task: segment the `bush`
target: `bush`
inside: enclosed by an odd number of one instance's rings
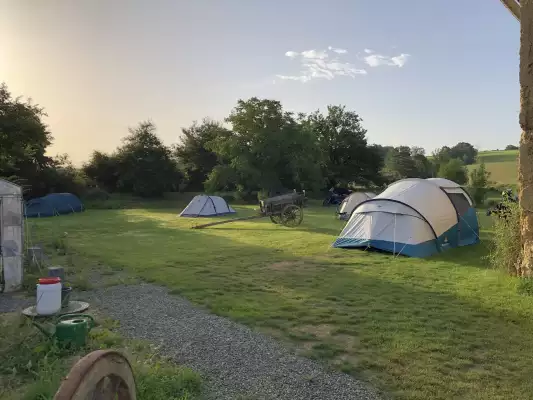
[[[512,275],[516,274],[517,266],[520,262],[521,250],[520,225],[520,211],[517,203],[509,202],[504,202],[509,211],[506,218],[502,218],[494,217],[494,228],[493,239],[490,251],[487,257],[492,267],[502,270]]]
[[[519,294],[531,296],[533,295],[533,279],[531,278],[520,278],[517,287],[517,291]]]
[[[107,200],[110,198],[110,194],[106,191],[102,189],[98,188],[89,188],[86,192],[84,196],[84,200],[89,201],[102,201]]]
[[[230,194],[225,194],[221,196],[227,203],[231,203],[235,201],[236,200],[234,195]]]
[[[112,198],[105,200],[98,200],[88,201],[84,203],[85,209],[93,209],[106,210],[123,209],[128,208],[127,202],[121,199],[117,198]]]
[[[463,161],[459,159],[452,159],[445,163],[441,164],[438,170],[437,176],[443,178],[451,180],[463,186],[468,180],[468,172]]]
[[[470,187],[468,191],[472,198],[476,206],[481,206],[483,205],[485,201],[486,195],[488,191],[486,188],[480,187]]]
[[[258,196],[257,192],[250,192],[238,191],[236,192],[235,193],[235,199],[238,201],[246,203],[256,204]]]
[[[484,162],[482,161],[479,166],[471,171],[469,176],[471,188],[470,192],[476,204],[477,205],[482,205],[488,192],[487,186],[488,186],[490,174],[486,169]]]
[[[257,194],[257,199],[258,201],[266,199],[270,197],[270,192],[267,190],[260,190]]]

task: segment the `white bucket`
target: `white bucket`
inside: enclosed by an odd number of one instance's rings
[[[61,294],[62,286],[60,278],[40,278],[37,287],[36,312],[39,315],[53,315],[60,311],[61,307]]]

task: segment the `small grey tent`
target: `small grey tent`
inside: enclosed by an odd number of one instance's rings
[[[230,207],[224,199],[218,196],[200,195],[196,195],[191,201],[184,210],[180,213],[180,217],[213,217],[223,215],[233,214],[236,213],[234,209]]]

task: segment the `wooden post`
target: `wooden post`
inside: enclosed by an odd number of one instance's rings
[[[520,113],[519,122],[522,130],[519,151],[519,172],[518,176],[521,217],[521,241],[522,248],[521,261],[517,269],[517,276],[533,276],[533,270],[533,0],[520,0],[520,69],[519,73],[520,87]]]
[[[520,21],[520,5],[517,0],[500,0],[503,4],[511,13],[513,15]]]

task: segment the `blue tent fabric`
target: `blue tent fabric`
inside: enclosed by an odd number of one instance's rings
[[[79,198],[73,194],[69,193],[53,193],[55,194],[50,194],[43,197],[33,199],[28,201],[25,206],[25,216],[28,218],[43,217],[47,217],[73,213],[83,211],[83,205]]]

